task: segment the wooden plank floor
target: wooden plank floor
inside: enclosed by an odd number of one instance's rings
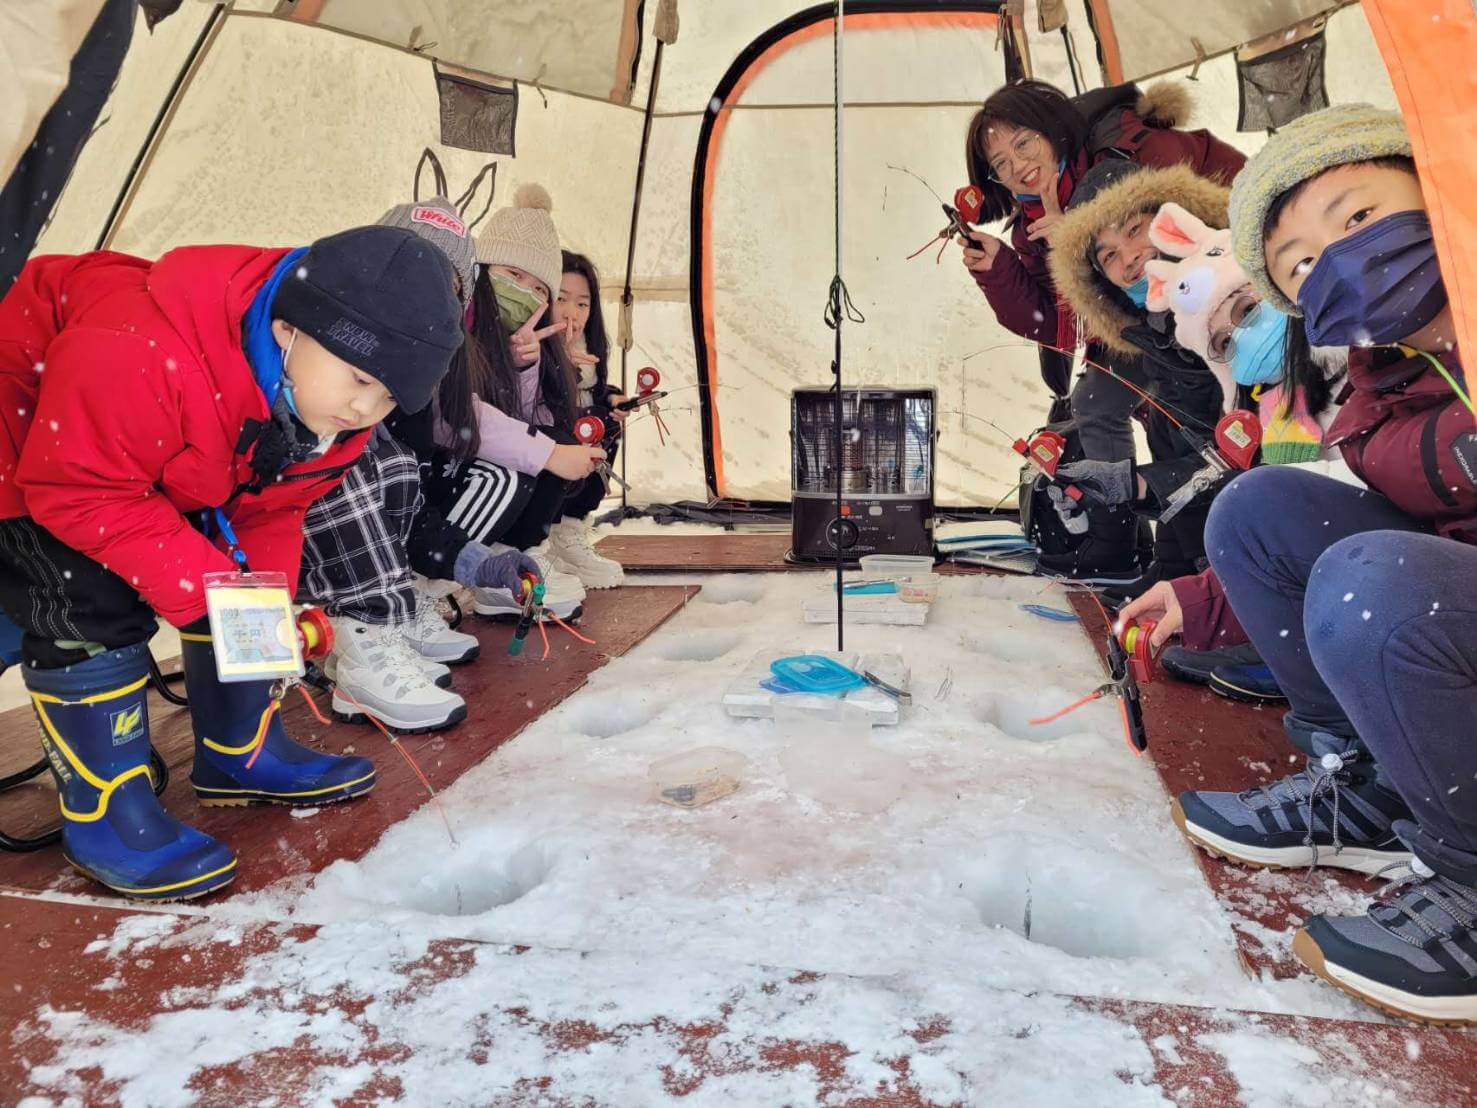
[[[428,800],[427,791],[409,766],[371,725],[319,724],[296,694],[284,704],[284,717],[289,733],[306,744],[338,753],[349,751],[373,757],[378,775],[376,790],[355,802],[321,808],[310,818],[295,818],[287,808],[200,808],[188,781],[194,746],[188,711],[168,704],[155,694],[150,703],[153,738],[170,769],[171,778],[163,802],[184,821],[231,844],[241,858],[239,878],[214,898],[262,888],[282,878],[315,873],[337,859],[359,857],[390,827]],[[436,789],[444,788],[552,707],[579,689],[595,669],[632,648],[663,624],[698,591],[696,586],[659,586],[596,591],[588,596],[581,632],[596,645],[583,645],[563,631],[550,626],[551,655],[544,662],[537,633],[518,660],[505,654],[513,626],[468,616],[462,627],[483,643],[480,659],[454,670],[454,687],[472,708],[465,722],[437,735],[404,737],[401,741]],[[31,854],[0,854],[0,888],[95,894],[98,886],[70,870],[57,845]],[[33,834],[56,821],[56,799],[48,780],[0,796],[0,819],[9,834]],[[34,761],[39,752],[30,708],[0,714],[0,777]],[[320,710],[328,717],[327,693],[317,693]]]
[[[368,995],[341,987],[319,996],[262,984],[264,964],[290,961],[320,933],[315,928],[277,923],[233,924],[229,941],[222,941],[209,920],[156,916],[147,950],[110,957],[107,939],[127,913],[117,908],[82,906],[0,895],[0,933],[8,953],[7,1000],[0,1012],[0,1082],[10,1103],[30,1095],[49,1097],[81,1081],[89,1105],[120,1104],[121,1083],[73,1054],[75,1070],[59,1067],[60,1038],[77,1012],[114,1042],[229,995],[256,1014],[296,1013],[303,1022],[335,1012],[343,1021],[332,1048],[305,1036],[195,1070],[186,1089],[200,1104],[225,1106],[271,1098],[275,1104],[320,1103],[325,1073],[340,1075],[336,1104],[393,1101],[405,1092],[391,1070],[415,1049],[385,1017],[387,1007],[415,1003],[460,983],[489,985],[462,990],[466,1034],[441,1047],[454,1058],[460,1085],[446,1089],[446,1102],[467,1103],[469,1068],[486,1067],[489,1086],[500,1080],[500,1051],[520,1047],[502,1042],[495,1028],[516,1027],[520,1044],[533,1029],[549,1076],[526,1079],[520,1092],[483,1103],[556,1105],[593,1103],[568,1095],[556,1076],[572,1057],[592,1051],[681,1055],[683,1067],[660,1075],[667,1095],[701,1105],[723,1096],[715,1086],[748,1073],[785,1069],[806,1070],[826,1104],[865,1108],[945,1108],[924,1094],[914,1074],[976,1068],[941,1041],[952,1029],[946,1017],[919,1010],[885,1032],[889,1056],[875,1090],[844,1086],[848,1053],[880,1044],[831,1040],[823,1031],[742,1037],[729,1024],[779,1005],[802,1005],[819,985],[841,985],[861,1003],[891,1004],[907,986],[890,977],[848,978],[778,969],[733,990],[719,1011],[699,1020],[676,1011],[629,1023],[539,1019],[491,986],[513,961],[539,951],[443,939],[397,969],[400,984],[391,995]],[[1206,1108],[1273,1102],[1245,1094],[1215,1036],[1238,1031],[1298,1045],[1307,1077],[1357,1093],[1343,1103],[1449,1106],[1473,1104],[1477,1038],[1463,1031],[1083,997],[1024,996],[998,992],[978,981],[981,1009],[1008,1005],[1020,1023],[1016,1038],[1032,1037],[1035,1005],[1058,1014],[1062,1005],[1119,1022],[1143,1041],[1152,1057],[1152,1082],[1176,1105]],[[591,990],[590,1013],[622,999]],[[1070,1066],[1073,1043],[1055,1044]],[[594,1103],[625,1108],[618,1096]]]

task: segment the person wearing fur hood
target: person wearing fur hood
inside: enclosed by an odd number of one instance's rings
[[[1229,189],[1181,165],[1150,170],[1125,160],[1099,162],[1079,183],[1061,221],[1052,229],[1048,268],[1060,296],[1077,316],[1081,329],[1106,351],[1114,365],[1135,364],[1159,406],[1150,406],[1147,437],[1153,462],[1137,466],[1133,460],[1077,463],[1061,471],[1095,499],[1106,504],[1131,503],[1144,514],[1155,518],[1167,501],[1202,465],[1194,442],[1177,424],[1199,434],[1215,426],[1224,405],[1221,386],[1202,358],[1176,342],[1173,317],[1167,311],[1151,312],[1146,304],[1148,286],[1147,263],[1160,255],[1147,233],[1155,215],[1166,202],[1173,202],[1206,224],[1226,224]],[[1164,578],[1195,572],[1204,553],[1202,533],[1209,500],[1207,495],[1158,528],[1155,544],[1155,577]],[[1107,378],[1097,387],[1133,391],[1123,381]]]
[[[1126,161],[1151,168],[1187,164],[1198,174],[1229,184],[1244,163],[1244,155],[1207,130],[1184,129],[1193,112],[1189,94],[1183,82],[1159,81],[1143,89],[1132,84],[1096,89],[1072,98],[1048,83],[1024,79],[995,89],[972,119],[966,139],[966,162],[971,182],[981,193],[981,222],[1006,221],[1003,238],[975,230],[964,243],[964,263],[1002,327],[1040,344],[1043,378],[1059,402],[1069,391],[1077,332],[1072,310],[1061,302],[1048,272],[1048,236],[1093,166],[1105,160]],[[1130,414],[1136,405],[1124,391],[1101,388],[1101,375],[1090,367],[1071,391],[1070,409],[1086,457],[1113,461],[1134,456]],[[1099,345],[1089,345],[1088,361],[1102,363],[1108,357]],[[1120,367],[1127,376],[1138,372],[1133,360]]]

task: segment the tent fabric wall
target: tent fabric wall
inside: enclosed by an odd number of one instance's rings
[[[1453,302],[1458,346],[1465,350],[1477,350],[1477,263],[1470,246],[1477,241],[1477,176],[1468,142],[1449,142],[1450,136],[1477,136],[1477,74],[1472,61],[1477,55],[1477,8],[1468,0],[1364,0],[1364,8],[1388,67],[1407,122],[1438,249],[1440,267]]]
[[[376,216],[407,194],[419,150],[433,146],[458,187],[486,160],[481,154],[441,148],[431,60],[323,28],[271,17],[278,0],[236,0],[167,123],[116,235],[116,247],[149,255],[189,241],[299,242]],[[1013,477],[1015,458],[982,416],[1015,433],[1038,422],[1047,404],[1032,351],[999,329],[951,247],[940,264],[903,259],[943,225],[937,203],[923,186],[885,165],[906,165],[947,196],[963,180],[962,135],[973,104],[999,82],[1003,69],[992,31],[891,31],[862,31],[848,36],[846,280],[869,322],[847,330],[847,380],[935,384],[941,391],[940,493],[943,501],[995,502]],[[733,110],[713,180],[713,297],[725,469],[736,494],[785,500],[788,494],[787,404],[790,387],[828,381],[830,335],[820,317],[831,266],[830,47],[824,36],[765,67]],[[746,0],[744,4],[683,2],[680,37],[666,52],[651,138],[632,282],[635,294],[631,369],[655,364],[671,392],[663,411],[672,435],[662,442],[649,418],[632,420],[623,457],[635,504],[706,495],[691,294],[692,187],[696,153],[715,88],[746,46],[808,6],[799,0]],[[522,95],[516,157],[499,159],[498,202],[527,179],[548,185],[565,244],[590,254],[603,272],[606,313],[613,322],[622,282],[641,120],[651,74],[650,33],[629,106],[554,91]],[[213,9],[198,1],[135,41],[101,127],[82,154],[39,251],[90,250],[156,115]],[[1329,20],[1330,99],[1397,105],[1365,17],[1356,5]],[[1202,65],[1191,87],[1196,122],[1251,152],[1262,136],[1236,134],[1235,63],[1226,56]],[[1070,89],[1062,38],[1038,33],[1029,7],[1026,16],[1036,74]],[[1083,5],[1068,7],[1084,75],[1097,78]]]
[[[0,7],[0,87],[6,91],[0,109],[0,184],[6,180],[68,80],[71,61],[100,11],[104,0],[9,0]]]

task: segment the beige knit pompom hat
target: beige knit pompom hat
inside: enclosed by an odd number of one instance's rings
[[[513,205],[495,210],[476,238],[477,260],[484,265],[500,264],[521,268],[545,283],[552,296],[557,296],[562,276],[562,256],[559,238],[551,217],[552,201],[546,189],[534,182],[519,187],[514,196]]]

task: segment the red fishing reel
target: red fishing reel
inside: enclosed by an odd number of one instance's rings
[[[1066,446],[1066,438],[1055,431],[1046,429],[1038,432],[1029,440],[1017,439],[1013,445],[1013,449],[1042,471],[1048,478],[1054,480]],[[1074,501],[1081,501],[1083,494],[1075,485],[1063,485],[1064,493]]]
[[[302,655],[305,661],[317,660],[325,657],[332,652],[335,640],[333,627],[324,609],[309,606],[299,613],[296,624]]]
[[[1141,683],[1151,682],[1162,647],[1154,648],[1150,641],[1158,623],[1152,620],[1128,621],[1118,637],[1128,657],[1128,663],[1135,681]]]
[[[1258,417],[1249,411],[1238,409],[1227,413],[1217,424],[1214,435],[1216,450],[1236,469],[1245,470],[1250,468],[1262,440],[1262,428]]]
[[[959,188],[954,195],[954,206],[959,216],[966,224],[977,224],[981,222],[982,210],[985,198],[981,189],[972,184]]]
[[[574,427],[574,434],[576,439],[581,445],[590,446],[599,445],[605,436],[605,421],[598,415],[585,415],[576,420]]]
[[[657,389],[661,381],[661,375],[656,368],[648,366],[637,371],[636,380],[638,391],[638,396],[644,396],[653,392]]]

